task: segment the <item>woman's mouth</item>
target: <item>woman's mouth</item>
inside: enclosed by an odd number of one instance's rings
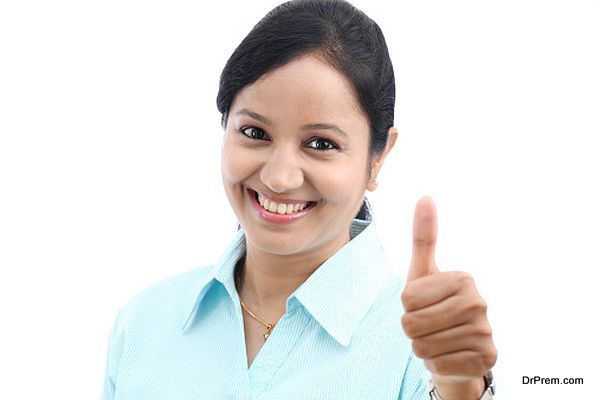
[[[308,214],[317,203],[313,201],[304,202],[302,201],[285,201],[277,202],[270,199],[258,192],[251,189],[246,189],[252,201],[254,207],[260,216],[270,222],[284,223],[294,221]]]

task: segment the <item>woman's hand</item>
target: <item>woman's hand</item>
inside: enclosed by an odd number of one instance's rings
[[[412,339],[412,347],[415,355],[423,359],[426,367],[432,374],[433,380],[441,397],[445,400],[459,399],[464,400],[479,399],[484,390],[484,376],[496,362],[497,351],[492,340],[492,331],[486,315],[487,307],[485,302],[478,292],[472,277],[464,272],[441,272],[437,269],[434,258],[434,254],[437,235],[437,219],[435,206],[431,198],[425,196],[416,205],[413,229],[413,253],[406,286],[402,294],[402,300],[405,310],[402,320],[402,326],[407,336]]]

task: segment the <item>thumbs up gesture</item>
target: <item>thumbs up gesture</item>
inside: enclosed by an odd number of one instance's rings
[[[484,376],[496,362],[497,352],[492,340],[492,333],[486,314],[487,307],[485,302],[478,292],[471,276],[464,272],[440,272],[436,266],[434,254],[437,236],[437,218],[435,206],[431,198],[423,197],[416,205],[413,227],[413,244],[412,257],[405,288],[402,294],[402,301],[405,311],[402,320],[403,329],[412,342],[413,351],[416,356],[423,359],[426,367],[432,374],[433,381],[441,397],[445,400],[459,399],[463,400],[478,399],[484,392]]]

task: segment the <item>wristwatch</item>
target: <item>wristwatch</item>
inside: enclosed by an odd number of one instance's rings
[[[486,386],[483,395],[477,400],[493,400],[493,396],[496,392],[495,383],[491,369],[483,378]],[[430,387],[429,396],[430,400],[443,400],[439,394],[436,388],[433,384],[433,381],[430,380]]]

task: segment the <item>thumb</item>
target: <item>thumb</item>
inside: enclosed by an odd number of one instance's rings
[[[407,279],[408,281],[439,272],[435,264],[435,248],[437,237],[437,214],[435,205],[432,198],[428,196],[424,196],[416,204],[413,223],[413,241],[411,262]]]

